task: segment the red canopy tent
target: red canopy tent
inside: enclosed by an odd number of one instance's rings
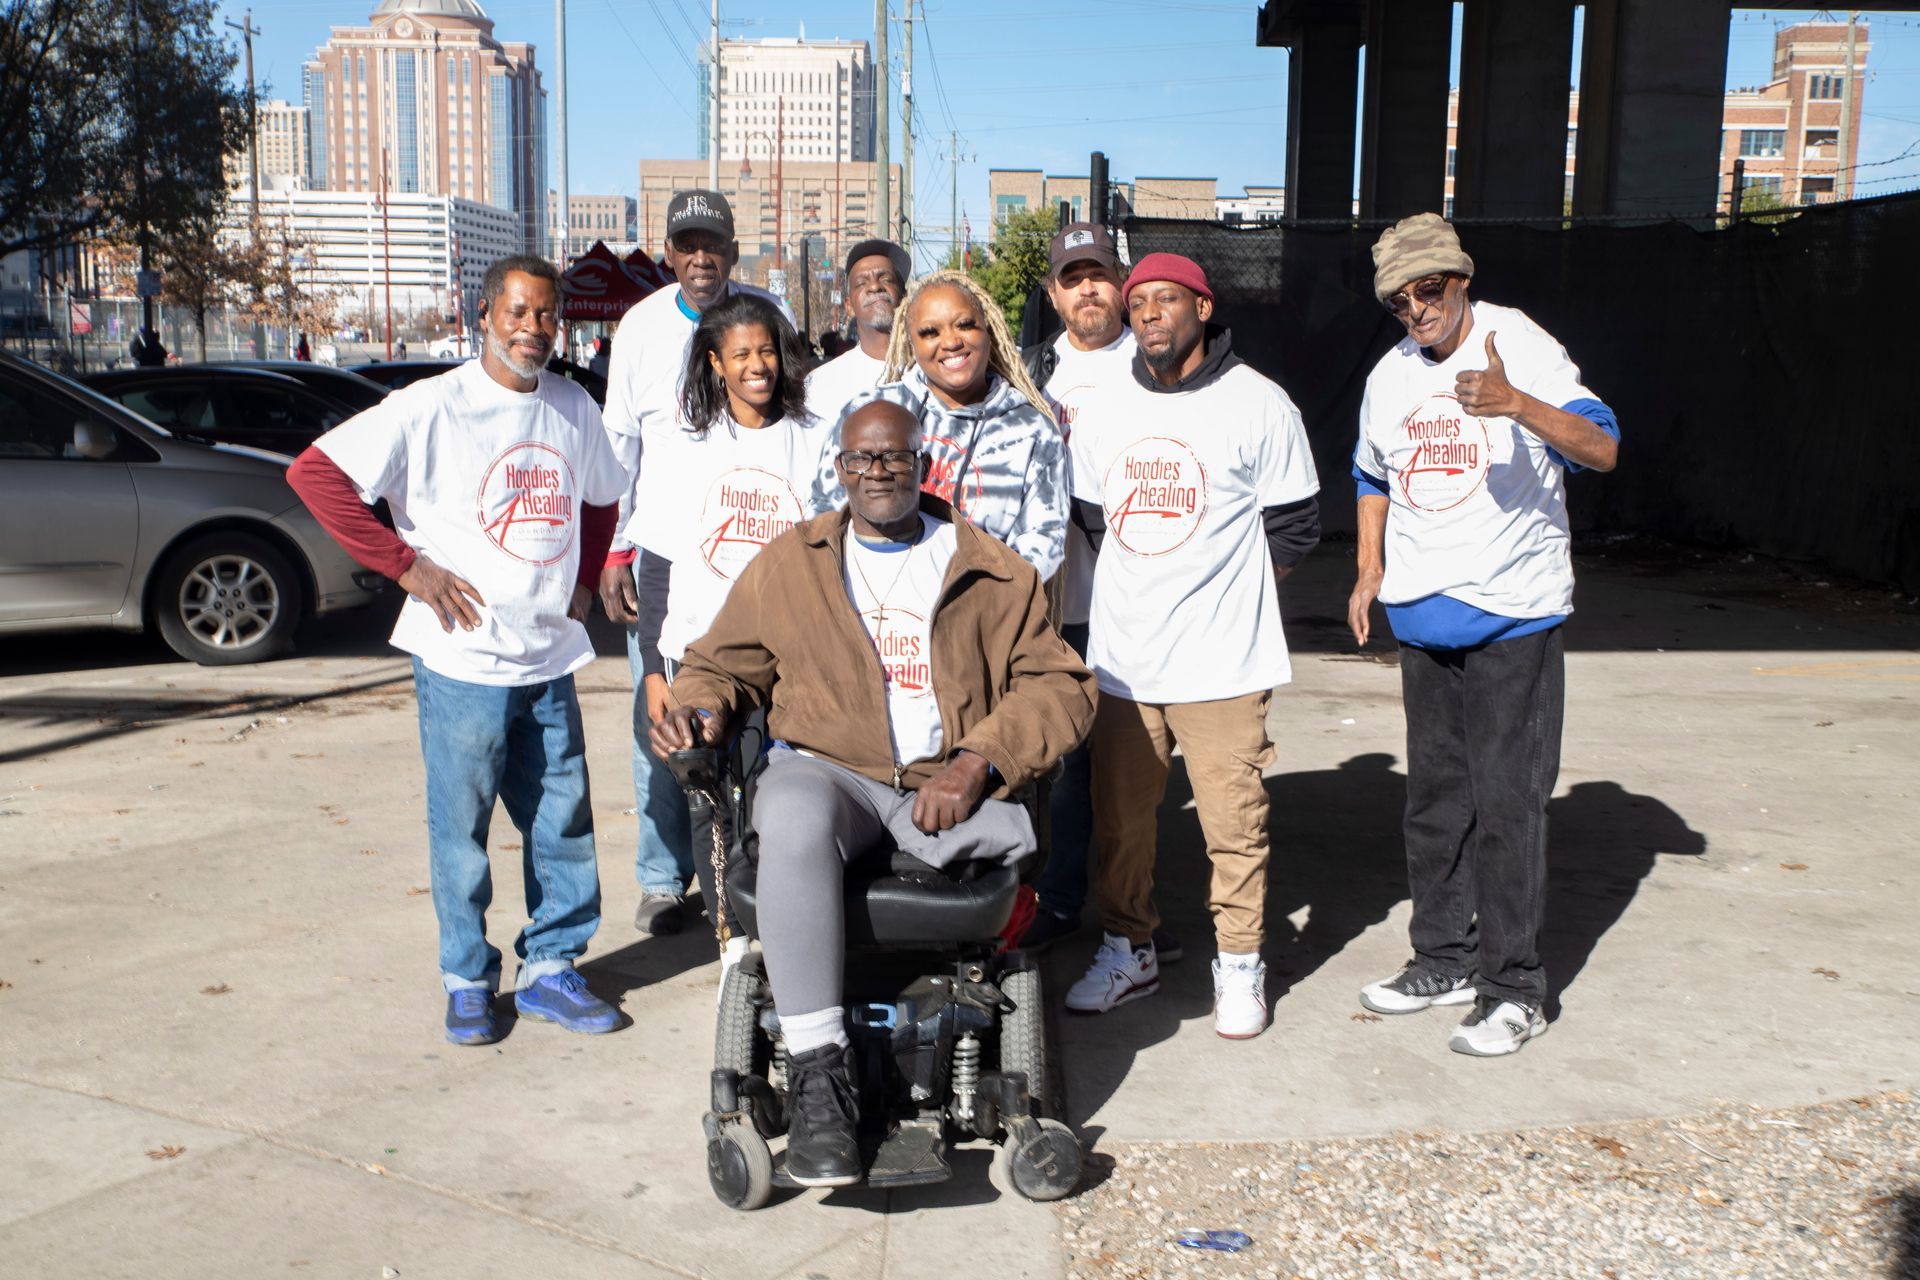
[[[601,242],[597,241],[563,273],[561,318],[570,321],[615,322],[636,303],[659,287],[651,273],[642,274],[633,270]]]
[[[651,257],[642,249],[636,249],[623,261],[630,274],[648,286],[648,292],[675,282],[675,277],[671,269]]]

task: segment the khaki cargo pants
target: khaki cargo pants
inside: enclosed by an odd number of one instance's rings
[[[1224,700],[1178,704],[1139,703],[1103,691],[1091,737],[1092,791],[1097,857],[1095,884],[1104,930],[1144,946],[1161,919],[1153,902],[1158,813],[1176,743],[1184,757],[1212,870],[1209,900],[1221,952],[1256,953],[1263,941],[1269,843],[1269,801],[1262,774],[1275,755],[1264,724],[1272,692],[1262,691]]]

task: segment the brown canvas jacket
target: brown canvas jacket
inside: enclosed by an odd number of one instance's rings
[[[988,796],[1001,799],[1038,776],[1082,741],[1092,724],[1097,695],[1093,676],[1047,622],[1047,597],[1036,572],[1006,546],[960,517],[937,497],[922,494],[922,510],[955,525],[956,545],[931,622],[933,684],[943,732],[944,757],[910,764],[896,778],[882,668],[873,644],[845,589],[844,546],[849,517],[844,509],[816,517],[768,543],[737,580],[708,633],[689,647],[670,689],[675,700],[728,722],[756,707],[768,708],[768,736],[889,785],[916,790],[962,748],[984,757],[1000,774]]]

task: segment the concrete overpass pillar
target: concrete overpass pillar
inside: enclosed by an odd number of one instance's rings
[[[1452,0],[1368,0],[1367,13],[1360,183],[1361,218],[1399,218],[1417,212],[1443,210]]]
[[[1361,29],[1358,22],[1305,22],[1291,36],[1288,84],[1287,215],[1292,218],[1345,219],[1352,217],[1354,170],[1354,138]]]
[[[1455,162],[1454,215],[1462,217],[1555,217],[1563,212],[1565,200],[1566,136],[1574,8],[1573,0],[1465,0]]]
[[[1724,0],[1586,0],[1574,209],[1580,215],[1710,215],[1717,203],[1730,10]]]

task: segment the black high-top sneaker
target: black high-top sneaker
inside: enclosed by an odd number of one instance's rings
[[[860,1183],[863,1171],[857,1134],[859,1107],[850,1061],[850,1049],[830,1043],[789,1058],[788,1140],[786,1151],[786,1171],[797,1185],[812,1187],[836,1187]]]

